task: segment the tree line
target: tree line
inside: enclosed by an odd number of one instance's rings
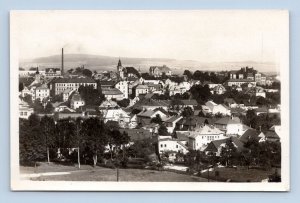
[[[79,118],[75,119],[69,118],[61,119],[56,121],[51,117],[45,116],[41,118],[34,114],[33,114],[27,119],[20,119],[19,150],[20,156],[20,164],[25,165],[29,165],[39,161],[55,161],[66,160],[74,163],[81,162],[95,166],[100,158],[108,158],[112,159],[116,157],[121,157],[121,159],[126,158],[126,149],[130,139],[128,135],[125,131],[121,133],[114,124],[106,124],[97,117],[93,117],[86,119]]]

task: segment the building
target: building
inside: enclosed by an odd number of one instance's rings
[[[166,100],[156,100],[149,98],[150,99],[144,98],[138,101],[132,106],[134,109],[145,110],[154,110],[158,108],[164,109],[166,112],[169,108],[170,104],[170,102]]]
[[[115,88],[109,89],[111,88],[103,88],[102,90],[102,94],[104,95],[107,100],[110,100],[114,99],[118,101],[122,100],[124,99],[124,95],[119,89]]]
[[[103,111],[103,117],[105,124],[108,121],[114,121],[118,122],[119,126],[122,127],[127,126],[130,121],[130,117],[127,112],[126,112],[120,108],[116,109],[107,109]]]
[[[42,101],[43,100],[47,98],[49,98],[50,94],[50,89],[46,86],[48,85],[44,84],[40,86],[35,88],[34,93],[34,100],[39,99]]]
[[[120,79],[124,79],[125,78],[126,70],[122,65],[121,60],[119,59],[117,67],[117,72],[118,76]]]
[[[141,111],[141,112],[137,114],[137,119],[139,124],[147,125],[151,123],[151,119],[155,118],[158,114],[163,121],[166,120],[166,119],[168,115],[164,112],[162,110],[156,109],[158,110],[147,110]]]
[[[73,94],[71,99],[70,101],[70,105],[72,109],[78,109],[83,106],[85,106],[85,102],[82,98],[79,93],[74,93],[76,94]]]
[[[135,89],[135,96],[139,96],[141,94],[147,94],[149,91],[149,87],[146,85],[138,85]]]
[[[45,75],[47,78],[60,77],[61,77],[61,70],[58,68],[46,68],[45,71]]]
[[[226,138],[224,139],[211,141],[205,149],[204,152],[208,154],[214,154],[219,157],[220,155],[221,157],[222,148],[225,148],[228,141],[231,141],[238,152],[241,152],[244,148],[244,143],[242,143],[239,139],[234,137],[229,137],[231,138]]]
[[[173,133],[176,126],[176,124],[181,118],[182,120],[182,116],[172,116],[171,118],[167,119],[164,123],[169,133]]]
[[[212,115],[218,114],[227,115],[231,115],[231,113],[230,108],[222,104],[217,104],[212,101],[209,101],[204,104],[206,105],[202,105],[203,113],[205,114],[209,113],[207,114],[214,114]]]
[[[209,142],[216,140],[224,139],[224,132],[215,127],[206,125],[202,126],[199,126],[199,125],[193,130],[195,131],[188,131],[189,142],[188,140],[189,149],[195,150],[199,150],[203,151]]]
[[[214,123],[215,127],[226,133],[227,136],[233,136],[238,137],[242,135],[245,131],[249,129],[250,128],[246,126],[241,123],[239,118],[235,117],[236,118],[230,117],[225,117],[218,120]]]
[[[69,98],[74,91],[77,91],[73,89],[67,89],[65,90],[64,90],[62,94],[63,96],[63,101],[65,102],[69,100]]]
[[[222,85],[220,84],[210,89],[212,94],[216,94],[220,95],[225,93],[226,92],[226,88]]]
[[[119,108],[119,104],[118,106],[117,102],[110,100],[107,100],[103,101],[99,107],[100,109],[115,108]]]
[[[170,68],[165,65],[161,66],[151,66],[149,69],[149,71],[150,75],[156,77],[161,77],[164,73],[167,76],[171,76],[172,74],[172,72]]]
[[[67,89],[74,90],[78,91],[78,88],[81,86],[91,86],[95,89],[97,89],[97,85],[96,81],[90,78],[54,78],[50,83],[50,92],[52,96],[61,94],[62,93]]]
[[[128,99],[128,93],[129,95],[128,86],[128,82],[126,81],[120,81],[115,85],[115,89],[116,88],[122,92],[123,93],[123,97],[124,99]]]
[[[257,82],[253,80],[247,79],[229,79],[227,83],[227,84],[229,87],[236,86],[240,87],[244,84],[247,84],[249,88],[250,87],[255,87]]]
[[[34,113],[34,109],[29,106],[28,103],[20,99],[19,100],[19,118],[21,118],[28,119],[30,115]]]
[[[183,144],[180,140],[176,139],[172,139],[171,136],[160,136],[158,139],[158,150],[159,154],[168,153],[175,153],[175,156],[172,156],[175,158],[177,153],[187,154],[188,152],[188,147]],[[169,160],[172,161],[174,160]],[[169,155],[170,157],[170,154]]]

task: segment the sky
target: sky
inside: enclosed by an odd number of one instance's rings
[[[206,10],[156,11],[116,10],[114,11],[16,11],[11,13],[11,21],[18,48],[19,58],[23,60],[60,54],[63,46],[65,54],[71,54],[78,53],[122,57],[163,58],[169,58],[183,60],[195,60],[208,63],[215,62],[227,62],[250,61],[278,63],[285,49],[288,36],[288,13],[281,10],[274,11],[268,10]]]

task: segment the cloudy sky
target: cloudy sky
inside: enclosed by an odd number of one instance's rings
[[[248,10],[228,11],[217,10],[205,11],[143,11],[139,11],[20,11],[12,13],[11,20],[13,29],[16,33],[19,55],[20,59],[29,59],[60,54],[60,48],[65,47],[65,53],[80,53],[111,56],[157,58],[168,58],[190,60],[196,60],[202,62],[225,62],[248,61],[268,62],[277,63],[287,42],[288,32],[288,16],[286,11],[252,11]]]

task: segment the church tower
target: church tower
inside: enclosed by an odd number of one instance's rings
[[[120,57],[119,59],[117,67],[117,71],[118,75],[121,79],[124,79],[124,69],[121,62]]]
[[[37,67],[35,75],[35,81],[39,83],[40,83],[40,79],[41,75],[40,75],[38,67]]]

